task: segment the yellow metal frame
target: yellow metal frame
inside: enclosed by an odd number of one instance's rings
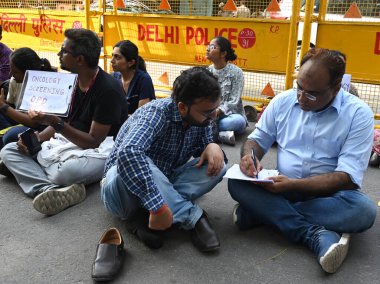
[[[314,8],[314,0],[306,0],[305,14],[304,19],[304,24],[303,31],[301,48],[300,55],[300,60],[306,54],[310,47],[309,44],[311,36],[311,30],[312,16]]]
[[[203,16],[191,16],[192,8],[189,12],[190,16],[170,15],[163,15],[145,14],[140,16],[146,18],[169,18],[178,20],[185,19],[191,19],[195,21],[201,21],[205,19],[209,21],[223,21],[230,22],[234,21],[245,22],[252,24],[263,22],[270,23],[283,23],[290,24],[289,33],[289,39],[287,49],[287,55],[285,75],[285,88],[288,89],[293,86],[293,81],[296,75],[294,71],[296,55],[298,35],[298,27],[300,19],[299,15],[301,0],[294,0],[292,7],[292,17],[288,20],[253,19],[249,19],[221,17],[216,17],[212,18]],[[329,24],[325,21],[327,12],[328,0],[320,0],[319,14],[317,18],[313,16],[314,0],[306,0],[305,12],[303,20],[304,24],[301,49],[300,54],[300,59],[306,53],[309,48],[309,44],[311,35],[311,26],[313,21],[317,21],[324,24]],[[104,0],[99,0],[98,11],[90,11],[90,0],[84,0],[85,8],[85,26],[87,29],[91,28],[91,21],[90,17],[97,16],[101,17],[107,15],[117,15],[117,9],[114,4],[114,10],[109,12],[106,11]],[[45,10],[31,11],[22,9],[22,11],[18,10],[17,13],[34,14],[43,14],[60,16],[61,15],[78,15],[78,12],[62,11],[49,11]],[[265,98],[261,98],[244,96],[244,100],[259,103],[254,107],[260,111],[260,104],[266,105],[271,101]],[[156,86],[157,96],[158,98],[170,96],[171,87]],[[359,78],[355,77],[355,82],[380,84],[380,80],[369,80],[365,78]],[[107,72],[107,61],[111,57],[106,54],[102,54],[100,58],[104,60],[104,68]],[[2,13],[14,13],[16,9],[2,9]],[[107,32],[105,28],[103,32],[98,32],[99,36],[106,36]],[[375,114],[374,118],[380,121],[380,114]],[[268,72],[268,70],[251,70],[255,72]],[[351,26],[352,22],[340,22]],[[361,21],[360,25],[370,25],[373,23],[362,23]],[[168,63],[168,61],[158,60],[154,61]],[[380,124],[374,127],[380,129]],[[192,5],[192,0],[190,0],[190,9]],[[103,40],[104,51],[106,47]],[[178,61],[174,64],[180,64]],[[127,17],[132,15],[124,15]],[[99,20],[99,25],[102,23]]]
[[[375,114],[374,117],[375,120],[380,120],[380,114]],[[375,129],[380,129],[380,125],[375,125]]]
[[[299,18],[300,4],[300,0],[295,0],[293,1],[292,10],[292,16],[290,20],[290,32],[288,46],[288,55],[286,68],[285,89],[290,89],[293,85],[294,72],[295,66],[296,54],[297,44],[298,26]]]
[[[319,13],[318,17],[318,21],[325,21],[327,11],[328,1],[329,0],[320,0]]]

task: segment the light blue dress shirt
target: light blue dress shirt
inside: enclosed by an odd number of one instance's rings
[[[280,173],[291,178],[303,178],[336,171],[340,171],[349,174],[353,183],[360,187],[362,183],[364,173],[367,167],[373,142],[374,120],[372,111],[362,100],[341,89],[330,106],[321,112],[309,111],[304,111],[300,108],[295,90],[288,90],[274,97],[263,114],[255,129],[248,138],[256,141],[266,153],[276,140],[278,144],[277,161],[277,166]]]

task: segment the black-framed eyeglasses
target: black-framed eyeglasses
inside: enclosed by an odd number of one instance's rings
[[[318,97],[323,96],[329,89],[329,88],[323,91],[315,92],[308,92],[302,89],[302,87],[296,81],[297,87],[295,88],[294,89],[299,96],[303,95],[308,99],[312,101],[316,101]]]

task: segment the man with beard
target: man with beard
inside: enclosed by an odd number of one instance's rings
[[[311,49],[302,59],[295,88],[278,95],[271,101],[253,132],[248,138],[241,151],[240,170],[249,176],[255,177],[262,167],[259,162],[274,142],[278,142],[277,165],[281,175],[270,178],[274,183],[255,183],[238,180],[229,180],[228,187],[231,197],[238,202],[233,211],[234,223],[242,230],[253,228],[261,224],[271,225],[278,229],[291,241],[305,245],[312,250],[323,270],[332,274],[340,267],[348,252],[350,234],[362,232],[370,228],[374,223],[377,209],[373,201],[360,190],[372,147],[374,122],[372,111],[363,101],[342,89],[341,84],[345,69],[345,56],[337,51],[325,49]]]
[[[67,29],[65,33],[65,40],[58,55],[62,69],[78,74],[78,82],[68,118],[64,118],[33,111],[29,111],[30,118],[42,124],[49,125],[42,132],[36,133],[37,139],[43,145],[37,156],[31,156],[26,146],[21,139],[16,143],[11,143],[2,149],[0,155],[5,166],[16,179],[23,191],[29,196],[34,198],[33,205],[36,210],[47,215],[53,215],[84,200],[86,195],[85,185],[98,181],[102,178],[105,161],[113,145],[112,136],[116,136],[117,132],[127,116],[126,101],[119,83],[111,76],[99,68],[98,64],[101,48],[99,38],[92,31],[84,29]]]
[[[220,182],[226,170],[226,158],[220,147],[212,141],[211,121],[216,118],[216,111],[220,104],[221,91],[216,78],[205,68],[195,67],[185,71],[175,80],[171,98],[153,101],[137,110],[122,127],[116,139],[114,147],[106,163],[104,179],[102,180],[101,195],[104,205],[109,212],[127,221],[127,230],[136,235],[146,245],[151,248],[161,248],[162,240],[159,231],[167,229],[173,224],[178,224],[182,229],[190,231],[193,244],[202,252],[217,250],[220,246],[219,238],[209,222],[206,213],[193,201],[208,192]]]

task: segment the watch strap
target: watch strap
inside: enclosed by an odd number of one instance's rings
[[[51,125],[54,129],[56,133],[61,133],[62,129],[63,131],[65,121],[64,120],[63,118],[60,118],[60,121],[56,123]]]

